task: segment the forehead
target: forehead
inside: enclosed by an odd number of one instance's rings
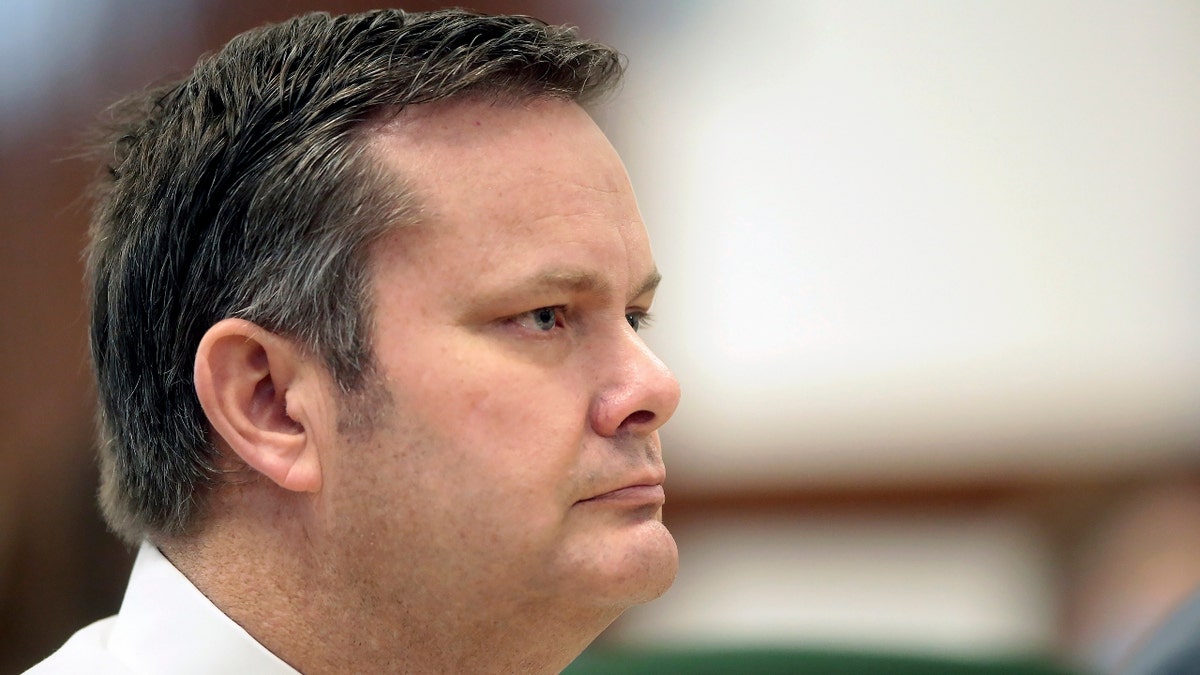
[[[614,192],[629,190],[624,168],[607,139],[585,110],[573,102],[558,100],[495,101],[482,99],[450,100],[407,107],[389,123],[381,126],[372,147],[385,164],[415,183],[421,193],[468,195],[483,197],[494,196],[497,190],[513,188],[514,177],[531,184],[550,178],[562,185],[573,183],[582,188]]]
[[[385,255],[402,255],[408,264],[428,263],[430,255],[456,255],[464,266],[481,255],[490,256],[485,267],[472,270],[484,282],[491,275],[502,277],[552,256],[559,265],[600,269],[618,286],[632,276],[642,279],[653,266],[649,244],[624,167],[607,139],[584,110],[574,103],[557,100],[499,102],[464,100],[412,106],[379,130],[370,150],[418,198],[418,224],[395,233],[402,245],[384,243]]]

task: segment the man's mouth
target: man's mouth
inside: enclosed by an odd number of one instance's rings
[[[661,484],[636,484],[609,491],[581,501],[580,503],[593,503],[632,506],[663,505],[665,501],[665,492]]]

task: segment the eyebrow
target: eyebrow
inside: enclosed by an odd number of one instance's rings
[[[581,270],[559,269],[552,269],[537,274],[520,284],[521,289],[538,289],[543,288],[564,289],[576,292],[589,292],[599,294],[610,294],[612,290],[611,284],[594,272]],[[645,277],[641,283],[629,296],[629,301],[655,290],[663,278],[655,268]]]
[[[662,276],[657,269],[653,269],[645,278],[642,283],[631,296],[630,300],[634,299],[647,293],[654,292],[662,280]]]

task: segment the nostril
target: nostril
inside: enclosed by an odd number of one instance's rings
[[[626,425],[641,425],[649,423],[655,418],[655,413],[647,410],[640,410],[629,415],[625,420],[623,424]]]

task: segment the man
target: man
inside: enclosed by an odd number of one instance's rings
[[[532,20],[451,11],[422,14],[381,11],[351,16],[310,15],[238,36],[181,82],[148,93],[118,108],[112,164],[100,193],[89,258],[93,306],[91,340],[103,420],[101,503],[111,527],[141,547],[121,613],[82,630],[33,672],[181,673],[554,672],[562,669],[626,607],[658,597],[674,580],[678,552],[661,522],[664,471],[657,431],[678,405],[679,385],[639,338],[659,277],[624,169],[612,148],[581,106],[612,88],[622,69],[615,51]]]

